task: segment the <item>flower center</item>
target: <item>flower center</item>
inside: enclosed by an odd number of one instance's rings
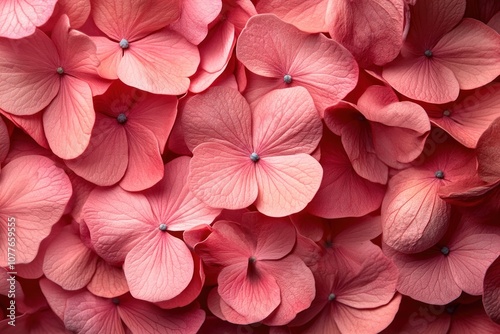
[[[443,111],[443,116],[450,116],[451,112],[451,111],[447,109]]]
[[[284,75],[283,79],[286,84],[288,84],[292,83],[292,76],[288,74]]]
[[[424,54],[427,58],[431,58],[433,55],[432,51],[428,49],[424,52]]]
[[[127,122],[127,117],[124,113],[120,113],[117,117],[117,119],[118,123],[123,124]]]
[[[58,67],[56,70],[57,73],[61,75],[64,74],[64,69],[62,67]]]
[[[163,223],[159,225],[159,230],[163,231],[164,233],[167,229],[167,225]]]
[[[458,304],[454,304],[456,305],[450,305],[446,306],[446,312],[450,314],[453,314],[456,310],[458,306]]]
[[[255,164],[258,160],[259,162],[260,157],[259,156],[256,152],[254,152],[250,154],[250,158]]]
[[[444,177],[444,172],[440,170],[439,170],[435,172],[435,177],[439,179],[444,179],[445,175]]]
[[[116,298],[112,298],[112,302],[116,305],[119,305],[120,301],[119,299],[115,297]]]
[[[447,255],[448,255],[450,251],[448,247],[447,246],[443,246],[441,249],[441,253],[446,256]]]
[[[119,43],[119,45],[122,49],[126,49],[129,48],[129,43],[127,39],[123,38]]]
[[[324,244],[325,248],[332,248],[333,246],[333,242],[330,240],[326,240]]]
[[[331,293],[328,297],[328,301],[332,301],[335,300],[336,296],[334,293]]]
[[[249,256],[248,262],[249,264],[253,264],[257,261],[256,257],[252,256],[250,258]]]

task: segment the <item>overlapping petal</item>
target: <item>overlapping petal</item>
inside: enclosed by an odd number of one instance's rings
[[[55,0],[6,0],[8,1],[3,1],[0,7],[0,36],[15,39],[17,39],[32,35],[35,32],[36,28],[44,24],[49,19],[53,12],[57,1]]]

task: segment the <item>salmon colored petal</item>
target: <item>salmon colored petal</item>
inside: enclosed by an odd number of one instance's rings
[[[52,41],[42,31],[38,30],[33,35],[19,40],[12,40],[4,38],[0,39],[0,108],[15,115],[30,115],[38,112],[48,105],[57,94],[59,90],[59,74],[55,71],[59,65],[59,57],[56,49]]]
[[[89,17],[91,12],[91,7],[90,0],[58,0],[53,13],[50,19],[43,26],[44,31],[51,31],[58,20],[60,16],[65,14],[69,17],[71,24],[72,28],[78,29],[82,27]]]
[[[110,37],[114,39],[118,42],[123,38],[129,40],[134,40],[139,39],[160,29],[175,21],[179,16],[181,10],[180,1],[176,0],[167,0],[169,1],[156,0],[145,2],[138,0],[92,0],[92,12],[93,18],[97,27]]]
[[[145,193],[157,218],[164,223],[169,231],[182,231],[204,224],[208,224],[212,223],[215,217],[219,215],[221,210],[209,207],[193,195],[189,189],[188,180],[190,157],[179,157],[166,164],[164,168],[164,177],[158,184]]]
[[[175,95],[183,94],[187,91],[190,82],[188,77],[195,73],[200,61],[198,49],[177,33],[169,30],[162,30],[145,37],[137,41],[131,41],[128,49],[124,50],[124,54],[120,62],[117,73],[121,81],[130,86],[156,94]]]
[[[0,36],[12,39],[17,39],[32,35],[35,31],[36,27],[43,25],[50,17],[54,11],[54,7],[57,1],[53,0],[7,0],[2,2],[0,9]]]
[[[444,130],[463,145],[470,148],[475,148],[481,135],[495,119],[500,116],[500,84],[490,84],[482,87],[476,90],[471,94],[466,96],[459,102],[454,104],[450,107],[440,111],[440,115],[436,115],[430,118],[432,122]]]
[[[484,286],[483,302],[484,308],[486,312],[491,319],[498,324],[500,324],[500,257],[498,257],[490,266],[487,270],[484,279]]]
[[[116,297],[128,292],[129,290],[124,272],[123,272],[122,268],[110,265],[104,261],[101,260],[97,262],[95,273],[91,280],[86,287],[92,293],[97,296],[108,298]]]
[[[432,50],[437,60],[452,71],[457,79],[461,89],[472,89],[477,88],[488,83],[500,75],[500,54],[498,51],[500,48],[500,35],[495,31],[484,24],[475,20],[466,18],[454,29],[443,37],[435,46]]]
[[[71,231],[72,227],[67,225],[54,241],[48,246],[43,263],[43,271],[45,276],[67,290],[77,290],[86,286],[89,282],[94,274],[98,258],[97,255],[84,245],[77,234]]]
[[[263,158],[268,156],[287,155],[302,153],[311,154],[316,148],[321,138],[322,130],[321,120],[310,95],[307,90],[301,87],[295,87],[293,88],[276,90],[269,93],[262,98],[252,111],[253,145],[254,151]]]
[[[129,155],[128,148],[128,142],[126,132],[116,120],[98,113],[96,116],[96,121],[90,140],[89,145],[81,155],[74,159],[65,161],[65,164],[78,175],[88,181],[100,186],[108,186],[117,183],[124,175],[128,165],[128,159]]]
[[[95,120],[95,114],[92,102],[92,92],[87,83],[69,75],[65,75],[60,79],[61,85],[59,93],[49,106],[46,109],[43,115],[43,123],[46,136],[51,149],[58,157],[65,159],[72,159],[77,157],[83,153],[89,144],[90,137]]]
[[[329,0],[315,0],[306,2],[298,0],[269,0],[267,1],[258,1],[256,8],[258,13],[270,13],[274,14],[284,21],[294,25],[302,31],[313,33],[329,31],[325,19],[325,14],[328,10]]]
[[[404,25],[404,2],[396,0],[389,0],[373,2],[369,0],[355,2],[345,1],[331,2],[327,12],[327,24],[329,28],[330,36],[349,50],[354,56],[360,65],[365,68],[375,65],[382,66],[397,57],[402,46],[403,40],[402,36]]]
[[[178,295],[187,287],[191,280],[194,272],[194,265],[192,256],[189,250],[182,240],[172,236],[167,232],[161,232],[153,237],[151,236],[135,246],[127,255],[123,267],[124,271],[130,290],[131,295],[136,298],[152,302],[158,302],[170,299]]]
[[[264,157],[256,163],[256,175],[259,192],[255,204],[258,210],[265,215],[273,217],[281,217],[301,211],[311,201],[318,190],[323,176],[323,170],[319,162],[309,155],[301,153],[293,155]]]
[[[31,115],[22,116],[18,116],[10,114],[3,112],[0,108],[0,112],[15,125],[21,129],[33,139],[39,146],[44,148],[48,150],[49,146],[43,129],[43,113],[38,113]],[[14,143],[13,139],[11,143]]]
[[[211,142],[199,145],[193,150],[193,157],[190,163],[190,168],[189,185],[192,192],[201,200],[210,206],[215,208],[238,209],[244,208],[252,204],[256,200],[258,192],[258,186],[255,174],[255,167],[249,155],[244,154],[231,147],[215,142]]]
[[[35,258],[41,241],[49,235],[52,227],[61,217],[72,193],[71,184],[63,170],[57,167],[53,161],[41,156],[29,155],[23,157],[19,157],[5,165],[0,175],[0,210],[5,220],[0,226],[3,235],[6,236],[8,223],[15,225],[16,239],[16,264],[29,263]],[[7,238],[0,242],[0,249],[7,255]],[[7,257],[3,257],[0,263],[2,267],[7,266]]]
[[[247,277],[248,264],[246,263],[232,265],[224,268],[219,275],[218,280],[218,292],[222,300],[237,312],[246,318],[247,323],[251,323],[260,321],[268,316],[277,308],[281,301],[280,294],[280,289],[274,277],[264,269],[260,269],[257,262],[257,274]]]
[[[99,59],[100,63],[97,69],[100,76],[107,79],[118,79],[118,70],[120,62],[123,56],[123,51],[120,47],[119,44],[105,37],[99,36],[92,36],[91,39],[95,43],[96,47],[96,55]]]
[[[232,54],[232,51],[236,42],[235,29],[234,25],[227,20],[223,20],[217,25],[211,29],[207,36],[199,46],[200,55],[201,55],[200,67],[204,70],[210,73],[214,73],[220,71],[228,62]]]
[[[150,130],[140,124],[131,122],[126,126],[128,149],[128,166],[123,178],[120,182],[120,186],[127,191],[140,191],[148,188],[160,181],[163,176],[163,161],[161,155],[159,146],[155,136]]]
[[[170,25],[171,29],[180,33],[192,44],[197,45],[201,43],[207,35],[208,31],[208,25],[215,20],[221,11],[222,7],[222,0],[216,0],[209,1],[199,0],[185,0],[181,2],[181,10],[179,19]]]
[[[251,151],[252,125],[250,108],[248,104],[241,94],[237,91],[229,88],[221,87],[212,87],[204,93],[196,95],[187,101],[182,113],[182,125],[185,135],[186,144],[191,151],[197,146],[208,141],[214,141],[223,143],[227,145],[235,146],[240,149]]]
[[[115,187],[110,189],[98,188],[94,189],[89,196],[84,206],[82,217],[86,223],[90,231],[93,246],[95,250],[103,259],[112,264],[121,264],[130,250],[142,242],[143,236],[157,231],[158,227],[152,222],[153,216],[149,202],[143,194],[137,193],[129,193],[119,187]]]
[[[498,155],[498,151],[500,143],[499,137],[500,131],[500,118],[497,118],[488,128],[479,139],[477,146],[477,152],[479,163],[478,171],[481,178],[484,180],[492,182],[498,182],[500,173],[500,156]]]

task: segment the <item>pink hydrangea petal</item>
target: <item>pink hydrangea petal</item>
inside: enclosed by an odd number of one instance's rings
[[[101,259],[96,265],[96,269],[94,275],[86,287],[93,294],[100,297],[110,298],[119,296],[130,291],[127,283],[126,278],[122,268],[110,265]]]
[[[78,235],[72,232],[72,226],[66,226],[54,241],[48,246],[43,263],[43,271],[46,277],[57,283],[63,288],[67,290],[77,290],[86,286],[89,282],[94,274],[98,258],[92,251],[83,244]]]
[[[18,116],[10,114],[3,112],[0,108],[0,112],[8,119],[32,138],[39,146],[44,148],[49,149],[49,147],[43,128],[43,113],[37,113],[32,115]],[[14,143],[14,141],[11,142]]]
[[[232,51],[236,42],[235,29],[234,25],[227,20],[224,20],[210,30],[207,36],[199,46],[200,54],[201,56],[200,67],[209,73],[213,73],[221,70],[227,63],[232,55]]]
[[[15,39],[21,38],[32,35],[35,31],[36,27],[43,25],[53,13],[56,0],[7,0],[2,2],[0,9],[0,36]]]
[[[259,102],[252,111],[253,143],[254,150],[262,157],[278,155],[288,155],[300,153],[304,153],[311,154],[316,148],[321,138],[322,130],[322,126],[321,121],[312,99],[307,90],[301,87],[294,87],[294,88],[275,90],[265,95]]]
[[[175,32],[167,30],[161,30],[145,37],[137,41],[130,43],[130,48],[124,51],[124,55],[119,64],[117,73],[120,80],[130,86],[156,94],[177,95],[185,93],[189,86],[189,81],[188,77],[194,74],[199,64],[200,58],[198,50],[195,46],[186,41],[182,36]]]
[[[85,151],[77,158],[65,161],[66,165],[78,175],[88,181],[100,186],[108,186],[117,183],[124,175],[128,165],[128,159],[129,155],[127,135],[125,129],[114,119],[97,113],[95,125],[92,132],[89,144]]]
[[[268,325],[275,326],[284,325],[293,320],[298,313],[308,308],[313,300],[315,295],[315,290],[314,277],[310,269],[304,263],[301,259],[293,255],[290,255],[278,261],[267,261],[262,264],[268,272],[272,272],[280,290],[281,301],[279,305],[273,313],[262,322]]]
[[[201,43],[208,33],[208,25],[215,19],[222,9],[222,1],[220,0],[209,1],[199,0],[186,0],[181,2],[181,11],[179,19],[171,24],[170,28],[180,33],[192,44],[197,45]]]
[[[484,281],[484,287],[483,302],[484,308],[489,317],[498,324],[500,324],[500,256],[490,265],[485,274]]]
[[[155,135],[148,129],[140,124],[130,122],[126,127],[128,147],[128,166],[123,178],[120,182],[120,186],[126,190],[131,191],[140,191],[148,188],[160,181],[163,176],[163,161],[160,153],[160,149]]]
[[[85,221],[90,231],[93,246],[96,252],[104,259],[108,262],[114,264],[121,264],[130,250],[142,242],[144,234],[148,235],[154,230],[158,230],[157,226],[152,226],[153,215],[150,204],[143,194],[127,192],[119,187],[115,187],[110,189],[97,188],[91,192],[84,206],[82,217]]]
[[[450,326],[449,333],[470,333],[475,332],[492,334],[500,331],[500,325],[491,320],[484,311],[480,302],[478,302],[471,304],[461,304],[452,318]]]
[[[477,152],[479,164],[478,171],[479,174],[482,179],[491,182],[498,182],[500,173],[500,158],[498,154],[500,127],[500,118],[497,118],[486,130],[480,138],[477,145]]]
[[[148,1],[147,3],[137,0],[127,0],[123,1],[111,0],[92,0],[92,12],[93,18],[96,24],[104,33],[118,42],[123,38],[130,40],[139,39],[160,29],[175,21],[179,17],[181,9],[180,1],[172,0],[166,1],[158,0]]]
[[[237,312],[244,316],[248,323],[260,321],[270,315],[278,306],[281,300],[280,293],[280,289],[273,275],[260,267],[256,261],[256,271],[259,273],[247,277],[248,263],[235,264],[224,268],[219,275],[218,280],[219,285],[218,292],[222,300]]]
[[[242,149],[251,150],[252,127],[251,122],[251,112],[248,104],[238,91],[229,88],[221,87],[213,87],[206,92],[195,96],[187,101],[182,113],[182,127],[185,133],[185,139],[188,147],[191,151],[198,145],[210,141],[214,141],[221,142]]]
[[[72,193],[71,184],[63,170],[57,167],[53,161],[41,156],[28,155],[16,159],[5,165],[1,172],[0,185],[0,208],[5,217],[5,224],[0,225],[3,235],[7,235],[7,221],[12,222],[12,216],[15,220],[16,244],[16,264],[31,262],[36,256],[41,241],[49,235],[52,227],[61,217]],[[7,255],[7,238],[0,242],[0,249]],[[7,256],[0,261],[2,267],[7,266]]]
[[[256,168],[256,177],[259,191],[255,204],[258,210],[266,215],[273,217],[281,217],[301,211],[311,201],[318,190],[323,176],[323,170],[319,162],[309,155],[302,153],[291,155],[262,157],[258,162]]]
[[[500,12],[499,12],[496,14],[489,20],[488,25],[489,27],[493,28],[496,32],[500,34]]]
[[[9,151],[10,143],[10,136],[6,125],[3,119],[3,118],[0,117],[0,163],[2,163],[5,159]]]
[[[34,34],[30,36],[19,40],[0,39],[0,107],[6,111],[15,115],[30,115],[38,112],[48,105],[57,94],[59,90],[59,76],[56,71],[59,61],[59,57],[56,49],[52,41],[41,30],[36,30]]]
[[[47,303],[57,316],[62,320],[64,320],[64,313],[66,305],[66,301],[71,297],[79,294],[79,292],[69,291],[65,290],[55,283],[44,277],[39,279],[39,285],[42,292],[46,299]]]
[[[123,56],[123,51],[117,42],[101,36],[91,36],[92,40],[96,46],[96,55],[99,59],[100,63],[97,69],[100,76],[107,79],[118,79],[118,68],[121,60]]]
[[[340,43],[352,53],[362,67],[368,67],[372,65],[382,66],[391,61],[398,55],[403,43],[404,3],[396,0],[390,0],[373,2],[368,0],[355,2],[345,1],[340,1],[335,3],[331,3],[327,13],[327,22],[330,34],[333,39]]]
[[[61,84],[59,93],[52,102],[46,109],[43,115],[43,122],[45,134],[51,149],[58,157],[65,159],[72,159],[77,157],[83,153],[89,144],[90,137],[95,120],[95,114],[92,102],[92,92],[87,83],[69,75],[65,75],[60,79]]]
[[[127,255],[123,267],[132,296],[136,298],[153,302],[157,302],[170,299],[178,295],[187,287],[191,280],[194,272],[194,266],[193,259],[189,250],[182,240],[172,236],[167,232],[151,232],[145,240],[135,246]]]
[[[255,173],[255,167],[250,158],[250,153],[244,153],[232,147],[216,142],[209,142],[197,146],[193,151],[193,157],[190,163],[189,172],[190,170],[189,182],[191,191],[201,200],[210,206],[215,208],[240,209],[247,207],[256,200],[258,193],[258,186]]]
[[[67,15],[70,20],[72,28],[78,28],[82,27],[89,17],[91,12],[91,7],[90,0],[58,0],[55,7],[52,15],[48,21],[43,25],[42,29],[45,31],[51,31],[57,22],[61,15]]]
[[[312,214],[325,218],[358,217],[363,216],[379,208],[385,193],[385,188],[383,185],[371,182],[359,176],[353,168],[349,159],[342,146],[340,138],[326,132],[320,145],[322,152],[322,156],[320,162],[324,170],[320,188],[311,202],[307,207],[307,211]]]

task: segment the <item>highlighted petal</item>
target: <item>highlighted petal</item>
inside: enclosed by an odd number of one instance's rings
[[[110,265],[101,259],[97,264],[95,273],[88,285],[87,288],[90,292],[97,296],[108,298],[116,297],[128,292],[129,290],[124,273],[121,267],[117,267]]]
[[[36,27],[43,25],[50,17],[53,13],[56,2],[56,0],[4,0],[0,6],[0,36],[9,38],[10,39],[17,39],[32,35],[35,31]]]

